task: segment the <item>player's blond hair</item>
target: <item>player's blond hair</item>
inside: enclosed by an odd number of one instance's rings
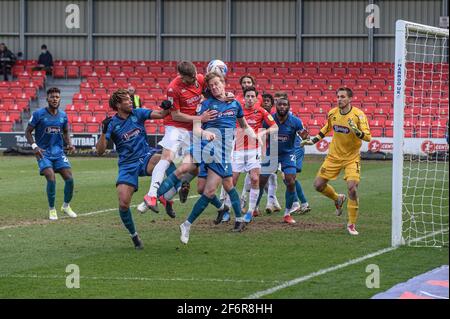
[[[208,72],[205,76],[205,81],[208,85],[210,80],[217,77],[218,78],[219,78],[222,83],[225,83],[225,79],[223,75],[217,72],[213,72],[215,71],[211,72]]]

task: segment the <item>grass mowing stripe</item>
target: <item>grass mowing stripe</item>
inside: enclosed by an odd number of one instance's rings
[[[113,277],[91,276],[80,276],[80,279],[86,280],[115,281],[181,281],[204,282],[219,282],[226,283],[224,282],[237,283],[278,283],[282,281],[277,280],[250,280],[238,279],[204,278],[160,278],[138,277]],[[0,278],[14,278],[37,279],[66,279],[66,276],[58,275],[49,275],[27,274],[21,275],[0,275]]]
[[[114,211],[115,211],[119,208],[108,208],[110,209],[106,209],[92,212],[78,214],[78,217],[85,216],[90,216],[104,213]],[[40,224],[43,222],[41,221],[39,222],[32,223],[13,225],[9,225],[0,227],[0,230],[10,229],[14,228],[23,227]],[[195,198],[201,196],[199,195],[192,195],[194,196],[189,196],[188,199],[191,198]],[[70,218],[69,216],[63,216],[58,219],[65,219]],[[47,223],[52,223],[52,221],[46,220],[44,221]],[[132,207],[136,207],[138,205],[131,205],[130,208]],[[179,198],[177,198],[173,200],[179,200]]]
[[[396,246],[394,247],[389,247],[378,251],[349,261],[338,265],[323,269],[295,279],[285,282],[277,286],[261,291],[255,293],[251,295],[244,298],[245,299],[257,299],[283,289],[297,284],[330,272],[332,272],[363,261],[383,254],[395,250],[401,246]],[[413,240],[411,242],[419,241],[424,239],[438,234],[443,232],[442,229],[441,231],[437,231]]]

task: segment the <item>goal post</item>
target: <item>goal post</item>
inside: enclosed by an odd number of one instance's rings
[[[449,193],[448,180],[448,65],[448,30],[414,23],[398,19],[396,23],[395,43],[394,116],[392,190],[392,247],[404,244],[418,246],[448,246],[448,211],[449,207],[448,200]],[[418,151],[412,150],[411,144],[415,145]],[[425,151],[420,149],[424,145],[428,147]],[[434,145],[440,145],[439,149],[434,149]],[[413,139],[415,143],[406,143]],[[433,151],[429,150],[432,145]]]

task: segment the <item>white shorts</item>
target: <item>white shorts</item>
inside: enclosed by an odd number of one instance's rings
[[[158,144],[164,148],[170,150],[178,156],[184,156],[188,152],[192,142],[191,138],[193,133],[185,129],[172,126],[165,126],[165,134],[162,140]]]
[[[257,168],[261,169],[261,159],[260,150],[256,149],[251,150],[239,151],[234,151],[233,153],[232,172],[248,172],[253,169]]]

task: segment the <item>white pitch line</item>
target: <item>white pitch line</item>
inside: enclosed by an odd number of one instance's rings
[[[425,291],[420,291],[420,293],[424,294],[430,297],[437,299],[449,299],[448,297],[435,295],[427,292]]]
[[[117,206],[116,208],[112,208],[101,210],[86,213],[82,213],[78,214],[78,217],[89,216],[95,215],[118,210]],[[30,224],[16,225],[9,225],[0,227],[0,230],[10,229],[14,228],[32,226],[32,225],[36,225],[36,223],[28,223]],[[199,197],[201,195],[193,195],[188,197],[188,199],[193,198]],[[58,219],[68,219],[71,217],[67,216],[63,216]],[[137,207],[137,205],[133,205],[129,207],[132,208]],[[55,222],[49,222],[48,220],[44,220],[49,224]],[[175,198],[174,201],[179,199],[180,198]]]
[[[257,299],[283,289],[322,275],[327,273],[332,272],[363,261],[383,254],[391,251],[395,250],[401,246],[396,246],[394,247],[389,247],[375,252],[355,259],[350,260],[344,263],[317,271],[309,274],[305,276],[299,277],[276,286],[265,290],[259,291],[255,293],[244,298],[245,299]],[[434,232],[422,237],[411,240],[413,242],[420,241],[424,239],[438,234],[443,232],[442,230]]]
[[[161,278],[139,277],[114,277],[92,276],[80,276],[80,280],[88,280],[111,281],[184,281],[211,282],[250,283],[278,283],[281,281],[274,280],[273,281],[261,280],[232,279],[210,278]],[[0,275],[0,278],[13,278],[36,279],[66,279],[66,276],[58,275],[49,275],[27,274],[22,275],[18,274],[16,275]]]

